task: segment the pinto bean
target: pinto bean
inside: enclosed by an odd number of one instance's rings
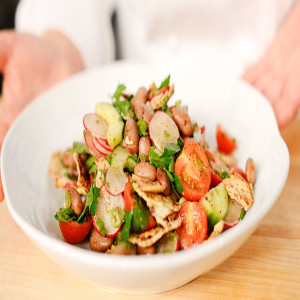
[[[160,166],[157,170],[157,179],[160,184],[166,187],[163,193],[165,196],[169,196],[171,192],[171,187],[169,179],[167,174],[163,168],[161,167]]]
[[[74,188],[70,185],[68,185],[65,190],[67,194],[68,192],[71,198],[71,209],[76,213],[74,214],[79,215],[82,213],[84,206],[81,198],[79,194],[75,188]]]
[[[135,104],[135,113],[138,120],[142,120],[148,124],[149,124],[150,121],[153,115],[153,114],[147,105],[139,102]]]
[[[183,135],[188,136],[192,135],[193,131],[193,125],[186,109],[182,107],[178,106],[176,106],[171,108],[172,115],[174,119],[175,122],[179,128]]]
[[[111,249],[111,251],[109,251],[109,254],[122,255],[135,255],[136,253],[135,247],[133,245],[129,245],[129,243],[124,242],[120,242],[120,243]]]
[[[138,246],[137,249],[137,253],[140,255],[144,255],[155,254],[156,252],[156,250],[154,246],[144,247],[142,247]]]
[[[249,157],[246,163],[246,171],[245,173],[247,181],[253,185],[254,185],[254,184],[256,180],[256,176],[255,165],[252,159],[250,158]]]
[[[149,158],[149,155],[151,147],[151,143],[150,138],[149,136],[144,136],[140,138],[139,143],[139,155],[140,157],[144,156],[148,162]]]
[[[91,250],[98,252],[105,252],[112,247],[113,241],[115,239],[111,238],[108,238],[104,237],[95,230],[95,228],[92,228],[92,230],[90,238],[90,246]]]
[[[193,141],[195,142],[195,139],[191,137],[184,136],[183,139],[183,141],[184,145],[185,145],[190,142],[194,142]]]
[[[131,154],[138,153],[139,147],[139,137],[137,129],[137,125],[136,121],[131,118],[128,118],[128,119],[126,122],[124,133],[124,138],[125,144],[127,151],[131,153]]]
[[[135,108],[136,103],[140,102],[141,103],[146,104],[146,103],[148,99],[148,94],[149,96],[148,90],[144,87],[140,87],[137,91],[135,95],[132,100],[131,99],[130,105],[132,109],[136,109]]]
[[[135,166],[134,170],[134,174],[138,176],[143,178],[148,179],[151,181],[155,181],[156,179],[156,169],[154,166],[147,162],[140,162]]]

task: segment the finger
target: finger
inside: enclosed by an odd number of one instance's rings
[[[279,100],[281,94],[283,83],[283,79],[275,78],[271,72],[267,72],[258,78],[253,84],[254,86],[264,94],[271,104],[272,104]]]
[[[281,95],[280,99],[274,103],[274,109],[278,124],[279,128],[282,128],[291,123],[296,116],[298,112],[300,104],[300,88],[296,79],[293,77],[288,79],[284,85]]]
[[[1,171],[0,174],[0,201],[1,203],[4,199],[4,193],[2,184]]]
[[[0,72],[4,72],[10,53],[11,54],[13,47],[14,36],[15,36],[13,31],[5,30],[0,32]]]
[[[251,84],[253,84],[261,74],[265,72],[266,66],[266,64],[265,59],[261,59],[259,62],[252,66],[247,69],[244,74],[243,73],[242,79],[250,83]]]

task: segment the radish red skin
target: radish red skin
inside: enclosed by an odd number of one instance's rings
[[[117,231],[112,234],[106,234],[104,237],[108,238],[112,238],[116,237],[119,232],[120,232],[123,227],[123,223],[118,229],[115,230]],[[93,225],[95,229],[99,234],[103,236],[100,232],[96,223],[97,221],[95,216],[92,216],[92,219]]]

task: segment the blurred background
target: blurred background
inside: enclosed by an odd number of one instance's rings
[[[14,28],[14,18],[17,5],[19,1],[20,0],[0,0],[0,30],[3,29],[9,29]],[[1,95],[2,87],[2,76],[0,73],[0,93]]]

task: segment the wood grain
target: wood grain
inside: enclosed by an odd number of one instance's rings
[[[13,222],[10,216],[5,202],[0,204],[0,299],[131,299],[158,299],[162,297],[169,299],[294,299],[300,299],[300,149],[300,120],[298,119],[282,132],[290,152],[291,162],[289,174],[286,185],[275,205],[256,231],[236,253],[223,263],[213,270],[182,287],[170,292],[158,295],[144,296],[129,296],[108,291],[91,282],[86,281],[62,269],[47,258],[22,232]]]

